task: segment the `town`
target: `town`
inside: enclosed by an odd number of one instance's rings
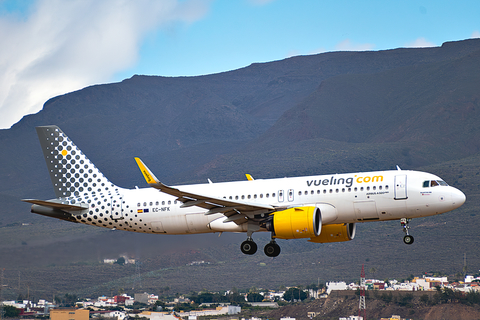
[[[287,287],[282,290],[272,290],[256,288],[250,288],[248,292],[228,291],[222,293],[204,291],[188,295],[178,295],[167,299],[151,293],[136,293],[131,296],[125,293],[115,295],[111,297],[103,296],[94,299],[88,298],[80,299],[76,296],[68,294],[58,297],[52,302],[42,299],[35,301],[26,300],[3,301],[0,311],[1,318],[25,319],[40,318],[49,318],[53,320],[86,320],[90,318],[103,319],[107,318],[120,320],[131,319],[170,320],[186,319],[190,320],[203,319],[216,319],[220,317],[227,319],[247,319],[238,316],[242,314],[242,309],[276,308],[308,299],[325,299],[331,296],[341,296],[354,295],[361,296],[362,282],[364,283],[364,292],[384,295],[389,293],[398,292],[424,293],[421,299],[429,299],[434,293],[447,292],[475,296],[474,303],[480,304],[480,274],[466,275],[462,281],[449,281],[448,276],[434,276],[424,275],[420,277],[415,277],[402,281],[394,280],[362,279],[357,283],[348,283],[344,281],[298,287]],[[319,313],[309,310],[305,312],[305,318],[313,319]],[[361,320],[361,316],[350,315],[338,319],[353,320]],[[390,317],[380,319],[408,319],[396,314]],[[280,320],[294,320],[295,318],[285,317]],[[256,320],[262,319],[254,316],[248,319]]]

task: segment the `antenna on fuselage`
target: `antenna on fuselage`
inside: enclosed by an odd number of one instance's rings
[[[396,167],[399,172],[400,171],[402,170],[397,164]]]

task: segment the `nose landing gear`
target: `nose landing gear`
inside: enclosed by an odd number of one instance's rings
[[[409,245],[413,244],[414,240],[414,237],[409,234],[409,228],[410,230],[409,223],[412,220],[407,218],[402,218],[400,221],[403,228],[403,230],[405,234],[403,241],[405,244]]]

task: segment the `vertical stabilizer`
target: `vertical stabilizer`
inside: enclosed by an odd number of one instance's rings
[[[54,189],[57,198],[63,198],[83,196],[98,193],[116,193],[118,187],[111,183],[64,133],[61,129],[56,126],[55,125],[36,127],[37,132]]]

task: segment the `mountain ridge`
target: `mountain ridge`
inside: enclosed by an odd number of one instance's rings
[[[389,276],[395,268],[402,274],[425,271],[430,265],[449,273],[457,270],[450,258],[468,251],[472,264],[480,263],[475,237],[479,220],[478,210],[480,145],[478,141],[480,39],[446,43],[437,48],[409,49],[404,48],[372,52],[338,52],[296,57],[260,64],[218,74],[194,77],[175,77],[135,76],[118,83],[97,85],[50,99],[40,113],[26,116],[9,130],[0,130],[0,202],[0,239],[7,237],[8,246],[0,246],[0,255],[14,259],[0,261],[11,269],[20,265],[33,285],[43,272],[69,274],[68,263],[86,263],[71,269],[86,271],[84,281],[76,281],[75,274],[61,283],[54,279],[42,283],[50,295],[56,284],[64,290],[69,286],[78,292],[95,292],[119,282],[128,283],[128,277],[119,275],[119,270],[106,271],[94,262],[106,255],[115,255],[125,251],[137,253],[148,262],[149,286],[169,285],[180,290],[192,285],[180,266],[191,258],[207,256],[218,264],[207,270],[195,270],[195,290],[207,285],[217,288],[238,284],[263,286],[267,283],[306,281],[321,275],[330,279],[350,276],[357,265],[366,259],[380,267],[381,276]],[[29,213],[29,204],[19,202],[20,198],[50,199],[54,195],[34,126],[57,124],[114,184],[128,188],[147,186],[133,160],[133,156],[140,156],[162,182],[176,184],[244,179],[244,173],[251,173],[256,178],[263,178],[392,169],[398,164],[404,169],[431,171],[467,193],[467,203],[454,213],[417,220],[421,228],[412,227],[418,236],[414,249],[407,250],[401,242],[402,229],[397,222],[359,225],[357,237],[353,242],[321,246],[298,241],[282,243],[282,257],[271,261],[259,256],[243,257],[237,249],[243,235],[222,236],[220,241],[214,236],[166,237],[111,232],[51,219]],[[268,263],[267,274],[251,280],[246,275],[261,263]],[[163,258],[175,261],[176,267],[165,271]],[[95,271],[105,275],[105,284],[96,284]],[[239,276],[229,279],[231,267],[238,271]],[[175,276],[158,279],[154,275],[170,273]],[[269,236],[255,234],[264,243]],[[303,271],[293,275],[289,269]],[[182,251],[182,258],[174,254]]]

